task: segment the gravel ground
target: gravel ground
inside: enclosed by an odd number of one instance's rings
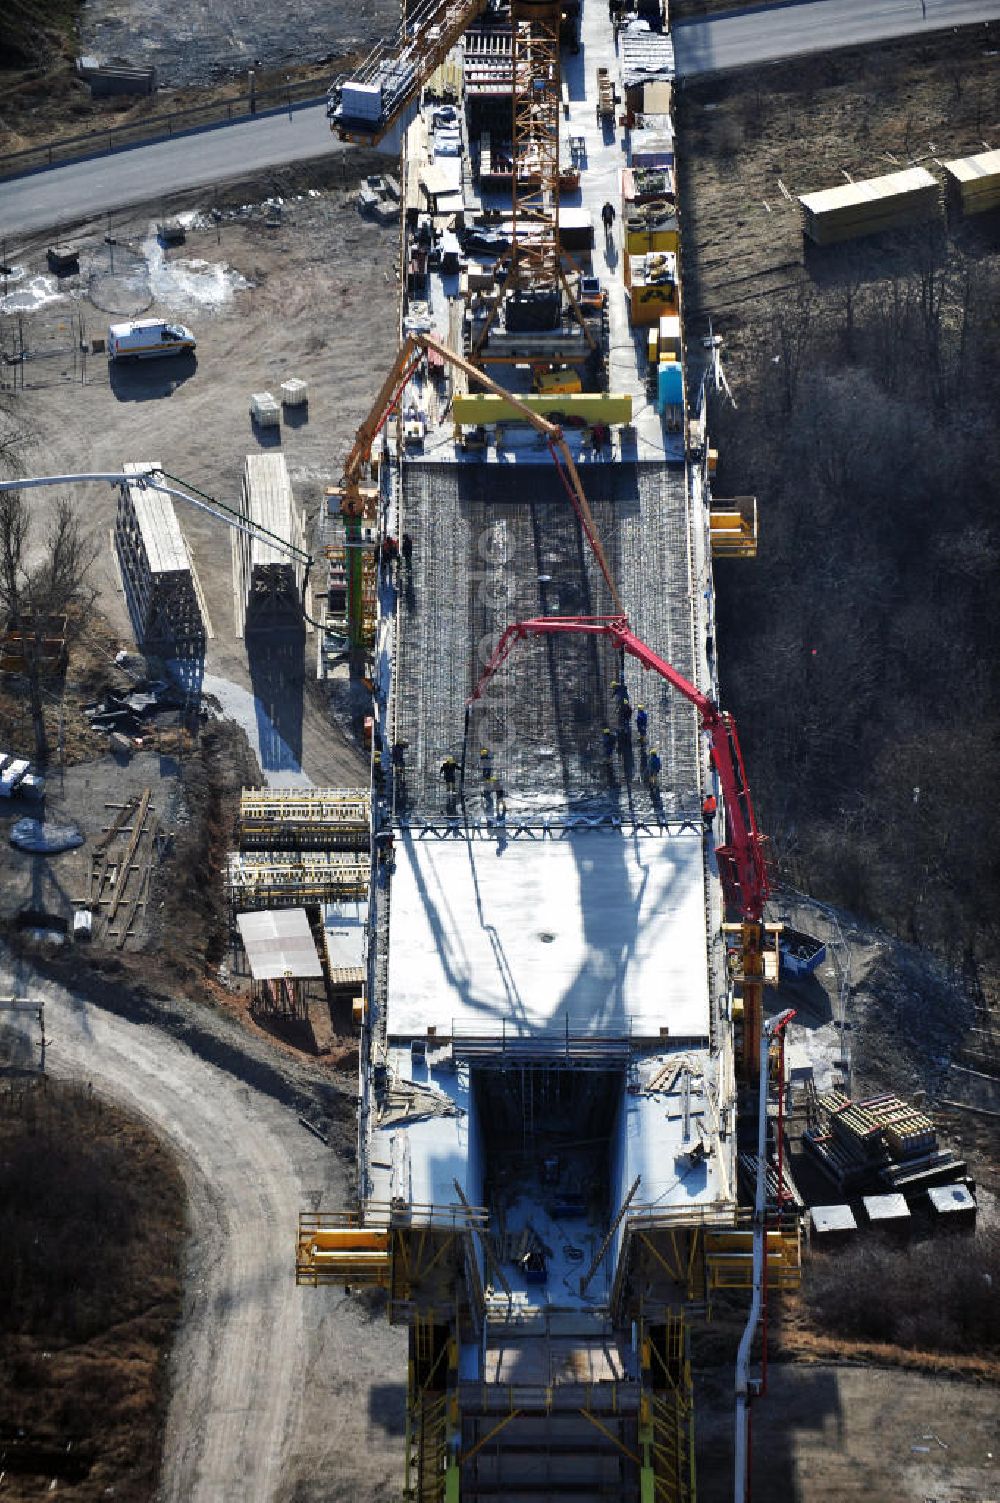
[[[997,1495],[1000,1448],[996,1442],[996,1388],[902,1371],[848,1366],[770,1364],[766,1396],[753,1407],[753,1494],[762,1499],[794,1499],[796,1503],[945,1503],[983,1503]],[[733,1414],[731,1369],[698,1375],[696,1395],[699,1498],[705,1503],[721,1503],[732,1496],[731,1455]]]
[[[164,1500],[383,1500],[401,1489],[405,1337],[341,1292],[296,1290],[293,1269],[294,1232],[299,1209],[351,1204],[355,1125],[353,1091],[268,1045],[207,1005],[177,999],[177,982],[158,979],[154,959],[143,977],[158,995],[138,1001],[114,975],[78,969],[73,984],[93,984],[95,1000],[85,1001],[19,962],[9,964],[11,990],[45,997],[52,1071],[81,1080],[144,1115],[179,1156],[190,1200],[190,1231],[183,1324],[174,1354],[161,1495]],[[81,233],[85,270],[71,297],[3,322],[7,340],[19,322],[34,346],[65,350],[31,365],[44,384],[13,396],[16,418],[33,433],[24,468],[30,474],[118,468],[129,458],[151,458],[232,505],[246,454],[259,449],[248,418],[249,395],[296,374],[310,382],[308,421],[280,433],[297,498],[313,517],[395,348],[395,232],[361,221],[338,178],[332,187],[312,173],[295,185],[284,175],[237,196],[236,205],[282,196],[281,228],[268,230],[256,209],[191,228],[186,246],[163,259],[149,242],[158,204],[113,227],[119,253],[113,284],[104,221]],[[248,651],[234,629],[229,531],[190,509],[180,519],[193,552],[214,629],[205,667],[216,697],[240,702],[264,773],[287,771],[288,755],[317,784],[363,782],[367,767],[349,733],[356,706],[342,694],[333,723],[325,695],[314,682],[315,635],[284,645],[279,662]],[[109,316],[88,295],[112,303],[130,277],[133,292],[153,292],[148,311],[185,319],[198,331],[198,362],[192,371],[140,369],[111,384],[103,357],[77,359],[75,312],[82,313],[87,338],[104,333]],[[169,760],[142,753],[123,771],[110,756],[73,767],[52,782],[50,810],[76,819],[92,836],[107,819],[106,801],[151,784],[167,816],[176,805],[177,769]],[[82,877],[78,857],[26,859],[8,850],[0,858],[5,912],[30,899],[61,912]],[[100,608],[127,647],[132,635],[111,561],[112,489],[82,486],[71,493],[106,545],[99,562]],[[45,274],[42,245],[25,257],[28,279]],[[300,1126],[304,1114],[331,1134],[327,1148]],[[50,497],[37,492],[37,526],[44,528]],[[281,768],[266,766],[270,745],[282,746]]]
[[[163,254],[152,231],[165,206],[156,203],[112,225],[116,247],[104,245],[105,222],[80,229],[81,276],[59,285],[45,279],[44,240],[19,258],[25,274],[12,287],[18,299],[0,323],[0,341],[20,339],[39,354],[26,365],[28,381],[41,383],[13,396],[15,418],[33,435],[24,460],[27,474],[117,470],[128,459],[156,459],[168,471],[231,506],[237,504],[244,457],[263,448],[249,422],[249,396],[298,375],[309,383],[308,417],[298,425],[283,422],[280,437],[297,501],[315,522],[326,486],[337,482],[342,457],[396,349],[396,231],[362,220],[353,205],[353,187],[341,184],[342,162],[284,175],[245,193],[184,200],[193,220],[186,245]],[[193,553],[213,629],[205,666],[215,698],[242,699],[246,726],[265,775],[290,782],[300,767],[313,783],[355,783],[367,774],[354,745],[331,730],[326,698],[314,682],[317,639],[312,631],[277,654],[259,649],[250,656],[234,625],[230,531],[178,501],[178,516]],[[193,328],[198,340],[197,363],[155,362],[110,375],[104,356],[79,357],[80,320],[84,339],[104,336],[110,319],[139,305],[146,315],[181,318]],[[109,546],[98,563],[99,605],[126,646],[131,633]],[[110,537],[117,495],[110,487],[82,486],[69,492],[103,540]],[[280,198],[280,228],[266,228],[262,200]],[[36,296],[61,294],[30,313],[19,308],[32,284]],[[41,491],[32,502],[41,531],[54,493]],[[348,716],[360,723],[360,705],[347,704]]]
[[[339,1291],[297,1289],[294,1280],[294,1235],[299,1209],[348,1203],[353,1152],[353,1099],[314,1070],[286,1060],[218,1014],[182,1001],[142,998],[94,977],[97,1002],[56,982],[0,948],[0,987],[44,1000],[49,1069],[60,1078],[82,1081],[147,1120],[178,1157],[190,1202],[183,1321],[171,1362],[171,1390],[160,1497],[163,1503],[290,1500],[386,1500],[401,1488],[405,1337]],[[305,1115],[331,1136],[328,1148],[299,1124]]]

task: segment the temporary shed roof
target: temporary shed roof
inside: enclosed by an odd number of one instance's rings
[[[323,973],[305,911],[302,907],[275,911],[269,910],[239,914],[237,921],[254,980],[319,978]]]
[[[638,84],[656,81],[666,82],[673,79],[675,71],[673,42],[669,35],[641,29],[637,26],[627,28],[619,34],[619,52],[623,87],[628,88]]]
[[[362,970],[365,959],[365,941],[368,919],[368,903],[359,899],[346,899],[339,902],[323,904],[323,920],[330,965],[337,970]]]

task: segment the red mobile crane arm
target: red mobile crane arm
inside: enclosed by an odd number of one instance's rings
[[[645,669],[655,671],[698,710],[703,728],[710,736],[712,762],[718,775],[727,821],[728,843],[715,848],[726,901],[745,918],[759,923],[770,891],[763,851],[763,838],[758,830],[735,724],[732,717],[633,634],[625,616],[602,617],[546,617],[515,623],[505,629],[469,700],[470,705],[480,697],[517,642],[536,636],[569,634],[598,635],[608,638],[614,646],[636,658]]]

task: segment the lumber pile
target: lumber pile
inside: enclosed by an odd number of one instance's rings
[[[848,182],[829,189],[799,196],[804,234],[817,245],[828,245],[914,225],[939,215],[941,208],[941,190],[936,178],[924,168],[917,167],[856,182]]]
[[[987,212],[1000,208],[1000,150],[993,150],[943,163],[949,199],[953,205],[960,207],[962,214],[968,215]]]

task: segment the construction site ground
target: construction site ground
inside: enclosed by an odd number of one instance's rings
[[[165,752],[143,748],[125,760],[87,728],[82,706],[100,685],[122,686],[112,653],[135,646],[111,558],[115,491],[93,487],[72,494],[101,539],[98,606],[108,624],[82,661],[71,659],[64,718],[65,768],[49,768],[48,817],[75,821],[88,839],[81,849],[51,858],[22,855],[4,842],[0,863],[0,906],[8,920],[25,907],[66,918],[88,877],[91,849],[122,803],[146,789],[174,845],[158,878],[155,912],[121,953],[97,931],[89,959],[41,940],[40,972],[23,936],[4,957],[3,993],[45,997],[49,1071],[84,1082],[144,1117],[176,1156],[189,1197],[182,1329],[172,1352],[161,1497],[178,1499],[382,1500],[401,1486],[404,1389],[405,1340],[361,1301],[295,1290],[290,1253],[299,1209],[351,1202],[355,1131],[353,1077],[328,1071],[248,1020],[246,986],[222,969],[220,860],[231,839],[236,792],[272,754],[277,781],[302,774],[317,784],[356,785],[368,780],[359,727],[365,698],[335,681],[333,705],[315,684],[315,634],[248,656],[234,629],[230,530],[193,511],[180,511],[211,616],[205,683],[209,723]],[[294,180],[281,176],[214,195],[221,217],[190,231],[164,297],[149,300],[151,224],[165,212],[213,208],[205,199],[150,205],[115,223],[96,222],[78,233],[84,272],[72,296],[21,317],[28,343],[63,351],[31,362],[44,384],[11,394],[12,416],[30,435],[23,466],[31,474],[119,468],[126,459],[150,457],[231,505],[237,501],[244,456],[259,449],[249,421],[249,395],[296,374],[309,382],[308,420],[281,430],[295,493],[312,518],[395,347],[397,230],[359,219],[339,161]],[[112,388],[103,355],[88,359],[85,382],[77,342],[79,310],[87,337],[102,336],[110,319],[140,311],[185,319],[198,333],[197,368],[175,386],[175,372],[139,367]],[[30,726],[14,683],[5,685],[6,724],[30,756]],[[43,236],[11,257],[26,267],[23,285],[46,274]],[[264,198],[284,198],[280,228],[265,228]],[[31,509],[42,532],[52,496],[36,491]],[[337,1040],[317,1013],[314,1044]],[[11,340],[17,315],[3,319],[3,339]],[[116,239],[114,275],[105,235]],[[3,826],[28,809],[10,807]]]
[[[4,946],[0,951],[0,991],[44,1000],[48,1071],[58,1078],[76,1080],[148,1122],[178,1162],[188,1199],[181,1325],[170,1356],[164,1463],[157,1498],[179,1502],[274,1498],[279,1503],[381,1503],[401,1486],[404,1377],[406,1340],[363,1300],[327,1290],[308,1294],[294,1286],[294,1230],[300,1208],[349,1203],[354,1141],[353,1094],[308,1063],[294,1061],[208,1005],[161,985],[148,964],[134,982],[120,972],[82,971],[77,962],[63,972],[73,986]],[[47,1478],[27,1497],[49,1496]],[[129,1498],[144,1503],[151,1493],[131,1491]],[[70,1487],[59,1487],[59,1496],[78,1496]]]
[[[900,1371],[822,1362],[808,1365],[768,1364],[767,1394],[752,1410],[754,1497],[809,1503],[862,1503],[944,1503],[983,1503],[997,1495],[996,1386]],[[699,1373],[695,1385],[698,1497],[718,1503],[731,1497],[732,1370],[724,1367]]]
[[[84,225],[71,237],[80,250],[81,275],[56,284],[45,271],[45,235],[7,252],[25,274],[10,284],[0,334],[6,350],[17,337],[35,354],[24,363],[28,386],[12,396],[14,420],[28,433],[23,460],[28,473],[116,470],[127,460],[156,460],[170,473],[236,507],[245,456],[275,442],[268,429],[256,436],[249,415],[250,396],[296,376],[310,383],[307,414],[282,424],[280,440],[297,501],[312,523],[369,399],[376,373],[389,364],[395,347],[397,231],[358,216],[341,158],[320,168],[170,205],[152,204],[123,218]],[[234,629],[230,529],[178,501],[179,520],[192,552],[212,628],[204,669],[208,701],[245,726],[265,777],[290,782],[300,770],[316,784],[356,784],[366,778],[365,761],[329,730],[325,696],[315,685],[316,640],[313,632],[246,646]],[[104,338],[109,322],[130,316],[183,318],[199,340],[196,361],[160,361],[111,373],[103,354],[81,357],[79,337]],[[131,631],[111,548],[106,546],[98,563],[99,606],[124,647],[131,645]],[[73,491],[100,540],[109,542],[118,495],[110,486]],[[156,243],[155,224],[167,212],[198,214],[182,247],[164,252]],[[342,723],[360,730],[360,706],[346,693],[334,708]],[[55,493],[41,490],[31,498],[36,528],[43,530]],[[16,309],[49,296],[33,312]]]
[[[149,1125],[79,1084],[4,1074],[0,1088],[0,1199],[21,1213],[4,1217],[5,1292],[0,1304],[0,1397],[3,1494],[22,1503],[56,1493],[87,1503],[108,1496],[149,1497],[155,1489],[160,1467],[166,1367],[181,1308],[185,1191],[173,1156]],[[0,1016],[0,1060],[6,1065],[11,1036]]]
[[[803,241],[796,194],[901,168],[980,151],[992,141],[997,108],[994,34],[982,26],[917,42],[846,51],[684,85],[678,107],[684,286],[689,347],[711,328],[723,336],[725,366],[737,400],[775,351],[776,299],[789,308],[805,292],[842,311],[847,287],[891,280],[899,247],[877,239],[845,246],[846,256],[810,257]],[[803,1290],[779,1320],[766,1397],[753,1411],[755,1486],[764,1497],[987,1500],[996,1495],[997,1450],[988,1426],[996,1408],[997,1354],[989,1351],[953,1366],[967,1381],[949,1375],[949,1355],[859,1347],[818,1329],[808,1305],[809,1262]],[[817,936],[827,945],[827,958],[813,977],[786,979],[769,1004],[798,1010],[788,1033],[788,1065],[814,1069],[818,1089],[831,1083],[847,1058],[856,1095],[888,1090],[929,1104],[942,1139],[962,1154],[976,1183],[982,1230],[996,1235],[1000,1108],[995,987],[985,975],[978,998],[970,994],[968,973],[855,918],[789,892],[778,892],[771,916]],[[704,1497],[726,1498],[728,1479],[720,1461],[731,1434],[731,1374],[709,1346],[696,1353],[699,1490]],[[959,232],[971,261],[996,254],[996,227],[984,222]],[[742,489],[739,451],[722,453],[722,494]],[[833,1185],[805,1181],[816,1202],[837,1200]],[[879,1362],[923,1363],[927,1371],[879,1370]],[[741,717],[753,781],[753,728]],[[767,548],[767,497],[761,496],[761,547]],[[792,1118],[793,1168],[805,1166],[793,1143],[803,1120]],[[726,642],[720,631],[720,670],[726,695]],[[726,1320],[720,1316],[713,1338],[722,1341]]]
[[[179,1500],[260,1497],[291,1503],[391,1498],[401,1486],[405,1339],[359,1299],[296,1290],[290,1272],[292,1236],[298,1209],[349,1203],[355,1136],[353,1087],[237,1025],[208,999],[220,989],[178,986],[173,975],[141,961],[81,971],[72,991],[21,957],[6,955],[7,987],[46,997],[52,1072],[86,1082],[145,1116],[177,1154],[188,1192],[190,1233],[182,1326],[172,1361],[162,1497]],[[199,335],[197,370],[175,387],[141,371],[114,392],[101,356],[90,359],[84,383],[77,357],[61,362],[67,376],[14,398],[34,438],[25,466],[35,472],[119,466],[125,459],[157,459],[204,490],[234,500],[244,455],[255,448],[248,415],[249,394],[296,374],[310,380],[309,423],[281,433],[297,496],[314,512],[395,348],[397,230],[359,220],[335,163],[333,186],[319,171],[280,176],[214,197],[225,217],[191,233],[187,244],[166,258],[224,263],[251,283],[215,309],[155,301],[142,311],[185,317]],[[789,97],[783,152],[753,135],[754,92],[772,87],[778,71],[701,86],[681,97],[682,164],[698,161],[700,133],[734,133],[735,146],[718,172],[711,152],[687,178],[700,196],[685,205],[685,231],[708,250],[698,277],[685,284],[690,319],[718,304],[738,351],[740,304],[796,284],[801,272],[797,215],[776,184],[779,175],[794,192],[878,167],[881,149],[898,150],[906,120],[938,139],[907,95],[932,73],[936,98],[947,100],[956,63],[946,49],[916,65],[906,47],[794,66],[803,91]],[[997,1492],[988,1434],[997,1388],[876,1368],[797,1364],[772,1368],[770,1395],[755,1411],[755,1455],[779,1493],[805,1502],[836,1497],[986,1499]],[[232,628],[229,532],[195,513],[182,513],[216,633],[209,645],[207,690],[245,722],[256,754],[249,690],[284,677],[265,663],[255,679]],[[367,775],[356,742],[330,731],[327,706],[310,685],[311,661],[303,657],[302,709],[271,707],[300,745],[300,767],[316,782],[360,782]],[[109,754],[67,770],[63,808],[92,832],[124,788],[154,784],[169,800],[175,773],[144,752],[125,773]],[[728,1497],[733,1373],[729,1365],[699,1375],[698,1426],[702,1499]],[[139,246],[164,210],[213,208],[194,195],[179,205],[152,204],[123,223],[93,222],[85,236],[99,297],[112,290],[106,233]],[[870,161],[842,160],[842,112],[875,109],[883,93],[899,106],[896,134],[874,141]],[[6,914],[39,882],[74,884],[6,848],[0,867],[0,902]],[[876,1060],[897,1058],[894,1013],[873,1008],[855,1050],[859,1080],[871,1079]],[[995,1123],[972,1115],[960,1120],[976,1141],[981,1185],[995,1184]],[[107,550],[101,565],[101,607],[125,646],[131,637]],[[958,90],[953,155],[979,146],[963,113],[979,84]],[[82,502],[107,537],[115,502],[111,489],[85,491]],[[339,692],[332,707],[338,727],[356,730],[360,703]],[[268,229],[260,206],[276,193],[285,200],[281,227]],[[112,314],[81,300],[89,333],[100,335]],[[44,236],[22,256],[32,275],[44,274]],[[975,81],[983,43],[959,41]],[[71,305],[51,303],[39,322],[58,322]],[[300,1124],[304,1116],[329,1139],[325,1144]],[[36,362],[56,374],[60,361]]]
[[[807,258],[797,195],[905,168],[983,151],[994,130],[997,114],[996,26],[980,25],[917,39],[849,49],[685,83],[678,95],[679,185],[683,224],[683,270],[687,337],[706,332],[708,315],[725,338],[728,362],[754,368],[754,331],[775,295],[794,295],[800,288],[828,286],[833,293],[844,278],[843,257]],[[884,237],[851,244],[847,268],[858,283],[893,274],[896,247]]]

